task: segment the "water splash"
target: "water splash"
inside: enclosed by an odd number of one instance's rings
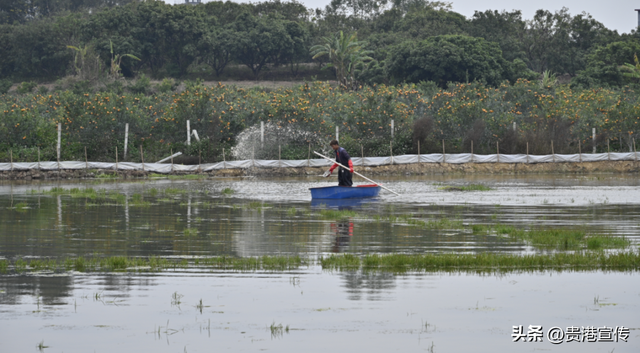
[[[269,122],[264,125],[264,143],[261,143],[261,132],[260,125],[255,125],[241,132],[236,139],[236,146],[231,149],[231,153],[234,159],[238,160],[255,159],[266,159],[277,160],[279,156],[278,146],[281,148],[280,155],[281,159],[307,159],[309,152],[309,145],[312,151],[318,151],[327,155],[330,149],[328,140],[312,132],[297,128],[292,125],[282,126]],[[315,158],[312,153],[311,158]]]

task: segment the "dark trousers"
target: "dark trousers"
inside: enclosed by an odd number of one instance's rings
[[[352,178],[352,174],[349,170],[345,170],[345,169],[341,167],[337,168],[339,169],[338,174],[339,186],[351,186],[353,185]]]

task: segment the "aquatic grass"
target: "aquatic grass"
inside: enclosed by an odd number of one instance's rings
[[[119,177],[117,173],[100,173],[102,174],[97,174],[95,177],[99,179],[114,179]]]
[[[150,188],[152,189],[148,189],[144,192],[148,195],[152,197],[153,197],[157,196],[158,192],[158,190],[154,188]]]
[[[343,255],[331,255],[328,257],[321,257],[319,260],[321,266],[323,270],[349,270],[358,269],[361,265],[361,260],[358,256],[351,254],[345,254]]]
[[[319,258],[318,263],[323,270],[336,271],[374,271],[400,273],[409,272],[441,272],[503,273],[521,271],[584,271],[591,270],[636,271],[640,270],[640,252],[632,251],[609,254],[602,251],[585,250],[578,252],[563,252],[547,254],[527,254],[523,255],[499,253],[457,254],[458,253],[412,255],[408,254],[372,254],[361,257],[352,254],[334,255]],[[195,267],[216,270],[248,272],[259,271],[285,271],[294,270],[306,265],[306,261],[298,256],[270,256],[242,258],[225,256],[188,259],[170,259],[155,257],[144,258],[138,257],[114,256],[115,257],[67,258],[60,262],[53,259],[45,260],[32,260],[28,267],[23,259],[16,259],[12,266],[16,273],[45,270],[86,272],[93,271],[137,272],[144,271],[159,271],[170,269]],[[0,272],[7,273],[11,265],[9,260],[0,260]]]
[[[276,325],[274,321],[269,328],[270,328],[271,334],[271,338],[278,338],[283,336],[283,333],[289,333],[289,325],[285,326],[284,328],[282,324]]]
[[[438,190],[451,191],[489,191],[493,189],[491,188],[481,184],[468,184],[470,185],[458,186],[447,186],[439,187]]]
[[[355,211],[351,210],[337,210],[328,209],[324,210],[320,210],[319,214],[321,218],[328,219],[332,219],[337,220],[347,218],[353,218],[358,216],[358,215]]]
[[[27,212],[25,211],[29,208],[28,207],[27,203],[23,202],[19,202],[21,203],[17,203],[14,207],[15,210],[19,212]]]
[[[588,249],[592,250],[603,249],[619,249],[628,247],[631,243],[628,239],[624,238],[597,234],[589,235],[582,229],[536,229],[525,230],[499,224],[493,227],[497,235],[505,235],[511,239],[524,241],[538,248],[563,250]]]
[[[198,232],[198,230],[194,228],[185,228],[183,232],[184,236],[187,237],[197,236]]]
[[[467,271],[482,273],[522,271],[567,270],[591,270],[602,269],[627,271],[640,269],[640,252],[628,252],[612,254],[607,254],[601,251],[586,251],[585,252],[542,254],[528,254],[522,255],[498,253],[456,254],[424,254],[416,255],[398,254],[380,255],[376,254],[366,255],[360,260],[360,267],[354,255],[333,255],[320,261],[323,270],[352,271],[357,268],[366,271],[376,271],[400,273],[409,272]]]
[[[183,175],[168,175],[167,177],[170,179],[183,179],[190,180],[199,179],[203,179],[207,178],[207,175],[203,174],[185,174]]]
[[[166,195],[175,195],[182,194],[186,193],[186,190],[182,189],[174,188],[167,188],[163,190],[163,193]]]
[[[225,188],[220,192],[224,195],[230,195],[236,192],[234,191],[236,190],[234,190],[230,188]]]
[[[257,201],[252,201],[242,206],[245,209],[260,210],[264,208],[270,207],[272,205],[269,205],[269,204]]]
[[[151,173],[147,176],[150,178],[167,178],[167,175],[155,173]]]
[[[296,215],[297,211],[295,207],[291,207],[286,211],[287,215],[292,217]]]
[[[150,202],[146,201],[144,201],[142,195],[137,193],[134,193],[131,198],[130,206],[143,207],[148,207],[152,204]]]

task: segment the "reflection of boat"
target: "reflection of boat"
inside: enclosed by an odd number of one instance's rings
[[[350,199],[311,199],[311,207],[318,207],[332,209],[350,209],[362,205],[363,203],[370,202],[377,199],[371,198],[352,198]]]
[[[324,187],[310,188],[312,199],[342,199],[359,198],[374,197],[379,194],[381,187],[374,184],[368,185],[360,185],[351,187],[345,186],[332,186]]]

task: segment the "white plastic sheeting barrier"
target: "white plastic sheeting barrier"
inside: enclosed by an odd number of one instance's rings
[[[124,162],[116,163],[71,161],[59,162],[39,162],[0,163],[0,171],[21,170],[60,170],[93,169],[118,170],[142,170],[159,173],[208,171],[223,169],[244,169],[254,167],[267,168],[329,167],[332,163],[323,159],[311,159],[309,160],[248,160],[228,161],[210,164],[194,165],[189,165],[150,163],[136,163]],[[547,163],[613,161],[637,161],[640,156],[639,152],[621,153],[578,154],[530,155],[520,154],[512,155],[498,154],[488,155],[464,154],[444,154],[405,155],[389,157],[364,157],[364,163],[361,157],[352,157],[354,166],[377,166],[397,164],[434,163],[460,164],[466,163]]]

